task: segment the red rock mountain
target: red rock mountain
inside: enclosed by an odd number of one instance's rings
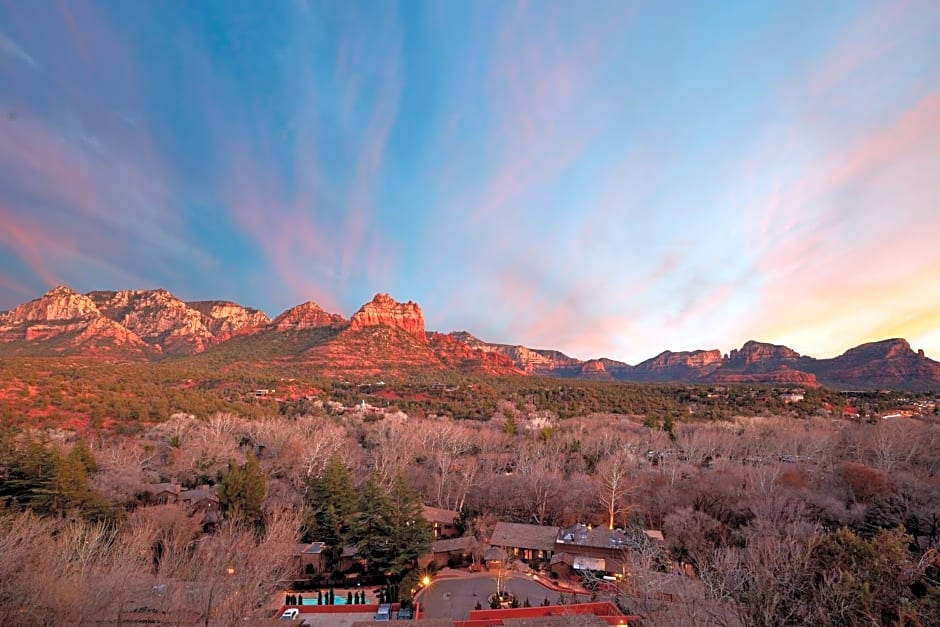
[[[740,349],[732,350],[727,359],[724,359],[720,367],[711,373],[709,380],[719,383],[758,383],[814,386],[818,385],[817,378],[811,370],[815,361],[810,358],[803,358],[800,354],[785,346],[753,341],[748,341]]]
[[[789,386],[796,385],[806,387],[817,387],[819,384],[814,374],[798,370],[793,370],[786,367],[781,367],[776,369],[759,372],[740,372],[719,370],[708,379],[712,382],[724,384],[749,383],[785,385]]]
[[[581,361],[558,351],[484,342],[466,332],[427,333],[421,308],[414,302],[397,302],[386,294],[378,294],[347,320],[312,303],[299,304],[270,321],[263,312],[226,301],[183,302],[166,290],[99,291],[83,295],[60,285],[39,298],[0,313],[0,355],[101,356],[123,359],[150,359],[214,351],[217,359],[298,361],[321,367],[324,372],[373,374],[410,368],[453,369],[498,375],[519,374],[646,382],[759,383],[812,386],[818,382],[845,387],[940,389],[940,364],[913,350],[905,340],[894,339],[864,344],[832,359],[813,359],[784,346],[750,341],[723,358],[718,350],[662,353],[635,366],[604,358]]]
[[[581,371],[582,361],[555,350],[533,349],[520,345],[495,344],[482,341],[465,331],[449,334],[455,339],[471,346],[485,351],[498,353],[510,358],[517,368],[529,375],[564,376],[575,376]]]
[[[139,336],[147,343],[160,346],[166,354],[188,354],[201,352],[218,341],[209,329],[202,314],[174,296],[165,289],[147,290],[99,291],[88,294],[103,314]]]
[[[247,308],[229,301],[196,301],[185,303],[203,316],[203,322],[217,341],[221,342],[235,336],[256,333],[268,325],[271,321],[265,313],[257,309]]]
[[[915,352],[906,340],[898,338],[863,344],[847,351],[834,359],[816,360],[815,370],[821,379],[837,384],[852,386],[890,388],[897,387],[899,382],[905,382],[905,387],[918,388],[934,388],[940,380],[940,363],[927,358],[922,350]]]
[[[425,330],[424,318],[420,308],[415,302],[400,303],[391,298],[388,294],[376,294],[371,302],[364,305],[352,316],[349,326],[349,331],[355,331],[371,327],[385,327],[399,329],[415,338],[420,343],[427,343],[428,339]]]
[[[449,336],[427,333],[422,312],[419,306],[411,301],[404,303],[396,301],[387,294],[377,294],[372,300],[361,307],[352,317],[347,326],[330,339],[305,351],[300,358],[309,363],[315,364],[328,371],[339,371],[363,374],[375,374],[407,368],[453,369],[500,375],[521,373],[507,357],[481,350]]]
[[[287,310],[278,316],[271,322],[271,326],[278,331],[297,331],[322,328],[334,328],[338,329],[346,326],[347,322],[341,315],[327,312],[314,302],[309,301]]]
[[[464,370],[470,370],[492,374],[523,374],[509,357],[494,351],[486,351],[479,348],[475,348],[465,342],[458,340],[451,334],[430,333],[429,342],[437,357],[446,365]]]
[[[0,318],[0,354],[19,355],[47,354],[54,355],[111,355],[117,357],[146,357],[159,353],[161,349],[149,345],[135,333],[104,316],[92,299],[63,286],[57,286],[38,299],[20,305]]]
[[[759,342],[751,340],[745,343],[741,349],[732,350],[727,361],[723,366],[727,367],[750,368],[757,366],[766,369],[775,369],[783,365],[795,363],[802,357],[797,352],[785,346]]]
[[[688,352],[679,352],[665,351],[655,357],[640,363],[633,370],[633,380],[655,382],[684,381],[699,379],[712,373],[722,365],[723,360],[720,350],[699,350]]]

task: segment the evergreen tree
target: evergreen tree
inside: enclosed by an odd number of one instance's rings
[[[353,603],[352,595],[352,591],[348,591],[347,596],[347,604],[352,605]]]
[[[392,544],[396,551],[392,558],[390,571],[395,575],[401,575],[413,567],[419,557],[429,552],[433,541],[433,530],[425,518],[421,501],[416,492],[409,487],[402,477],[399,477],[393,485],[390,493],[391,511]]]
[[[359,514],[352,528],[351,539],[357,545],[360,557],[366,560],[368,571],[375,573],[390,573],[394,576],[400,576],[411,568],[417,559],[429,550],[433,535],[430,526],[424,518],[421,503],[416,495],[400,477],[393,485],[388,494],[371,478],[362,489],[359,505]]]
[[[80,439],[75,444],[69,453],[69,457],[73,457],[81,462],[87,473],[93,473],[97,472],[98,468],[97,462],[88,445],[84,439]]]
[[[361,491],[359,503],[359,513],[351,529],[351,541],[358,547],[358,555],[366,561],[367,572],[383,572],[390,565],[395,548],[391,542],[392,531],[390,519],[391,503],[389,497],[371,477]]]
[[[250,523],[259,527],[263,525],[263,506],[266,494],[266,477],[253,453],[249,453],[244,464],[238,465],[233,461],[229,462],[228,470],[223,476],[217,491],[221,511],[226,517]]]
[[[305,495],[304,526],[304,541],[323,541],[327,547],[325,554],[328,569],[333,569],[340,559],[343,547],[347,542],[350,522],[354,516],[357,505],[357,499],[350,472],[338,456],[333,456],[316,478],[308,481]]]

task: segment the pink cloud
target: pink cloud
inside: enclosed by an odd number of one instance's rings
[[[835,147],[822,161],[767,202],[768,214],[782,207],[799,218],[805,228],[776,230],[755,266],[764,283],[758,316],[751,315],[744,325],[748,334],[773,339],[800,342],[804,351],[837,353],[848,342],[878,339],[884,335],[921,334],[940,306],[940,250],[936,246],[937,217],[935,201],[940,195],[935,165],[940,162],[940,89],[920,99],[889,124],[868,130],[846,146]]]
[[[45,246],[51,243],[46,230],[34,225],[26,225],[14,219],[7,208],[0,206],[0,242],[14,250],[31,271],[42,280],[46,287],[51,287],[60,282],[54,273],[47,267]],[[56,238],[55,244],[59,245],[63,243]]]
[[[370,222],[370,209],[371,199],[384,155],[389,134],[396,118],[403,82],[399,76],[400,50],[395,50],[387,59],[380,72],[382,79],[380,91],[375,108],[366,128],[365,138],[355,166],[355,179],[347,207],[346,238],[342,252],[342,272],[347,275],[351,267],[361,259],[363,244]],[[370,266],[368,270],[373,273],[377,268]]]
[[[588,85],[596,77],[595,70],[601,65],[603,44],[614,31],[590,32],[573,44],[566,45],[560,39],[561,15],[551,16],[546,26],[533,33],[531,27],[532,18],[525,3],[520,3],[501,25],[500,34],[492,54],[494,60],[489,73],[487,92],[490,110],[497,114],[489,138],[489,150],[495,157],[491,175],[480,192],[462,201],[471,209],[474,221],[484,221],[499,210],[513,210],[512,205],[527,193],[549,183],[582,154],[605,126],[605,115],[579,116],[577,125],[568,121],[576,113]],[[605,108],[600,103],[592,102],[592,108]]]

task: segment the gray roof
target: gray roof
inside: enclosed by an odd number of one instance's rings
[[[432,553],[451,553],[459,551],[466,552],[470,550],[474,539],[470,536],[462,536],[464,537],[450,538],[435,541],[432,545]]]
[[[631,529],[617,529],[611,530],[603,526],[589,528],[581,523],[561,530],[557,538],[557,543],[572,546],[581,546],[618,549],[627,548],[636,548],[642,544],[645,539],[662,541],[662,532],[655,530],[644,530],[641,536],[638,531]]]
[[[190,501],[193,503],[197,503],[206,500],[214,502],[218,502],[217,488],[214,486],[200,486],[190,490],[185,490],[180,493],[180,500],[185,501]]]
[[[554,549],[555,542],[561,528],[557,527],[500,522],[495,525],[490,544],[494,546],[525,549],[550,551]]]

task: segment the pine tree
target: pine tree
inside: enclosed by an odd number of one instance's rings
[[[357,506],[357,499],[350,472],[339,457],[333,456],[317,477],[308,482],[305,497],[304,526],[304,541],[323,541],[328,548],[325,554],[328,569],[332,569],[339,561],[343,546],[348,542],[349,525],[354,516]]]
[[[358,555],[366,561],[366,567],[369,572],[383,572],[391,563],[395,548],[392,544],[392,529],[390,519],[391,503],[389,497],[371,477],[362,489],[359,502],[359,513],[351,529],[351,539],[358,549]]]
[[[393,485],[388,494],[372,479],[367,482],[360,495],[359,514],[351,530],[351,540],[357,545],[359,556],[364,559],[370,572],[377,573],[389,572],[394,576],[399,576],[408,571],[419,557],[428,551],[433,535],[430,527],[424,518],[421,503],[414,492],[400,477]]]
[[[97,472],[98,468],[97,462],[88,445],[84,439],[80,439],[74,445],[68,456],[77,459],[84,467],[87,473],[92,473]]]
[[[402,477],[399,477],[393,485],[389,495],[391,508],[390,517],[392,535],[391,539],[395,552],[390,563],[390,571],[395,575],[400,575],[408,571],[416,562],[418,558],[429,551],[433,540],[432,528],[424,517],[422,504],[416,492],[409,487]]]
[[[223,476],[217,491],[221,511],[227,518],[244,521],[259,527],[263,525],[263,507],[266,494],[266,477],[253,453],[249,453],[245,463],[238,466],[234,461],[230,461],[227,472]]]

